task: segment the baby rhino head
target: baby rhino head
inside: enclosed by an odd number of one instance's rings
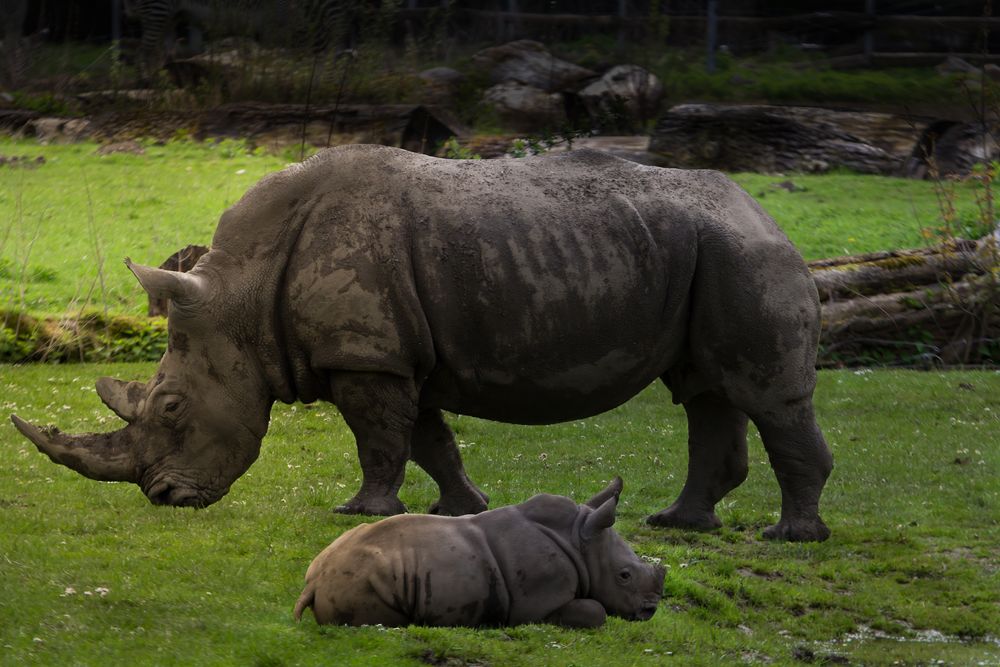
[[[618,500],[622,489],[622,478],[616,478],[608,487],[580,508],[586,513],[580,529],[581,544],[590,576],[590,596],[602,604],[608,613],[631,620],[649,620],[654,614],[662,595],[665,573],[664,567],[643,562],[613,528]]]

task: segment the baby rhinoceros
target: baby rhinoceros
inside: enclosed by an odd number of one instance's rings
[[[315,558],[306,573],[306,585],[293,611],[297,620],[308,606],[320,624],[405,626],[410,624],[444,626],[503,626],[542,622],[577,627],[601,627],[608,613],[633,620],[648,620],[655,612],[663,590],[664,568],[644,563],[612,528],[623,481],[619,478],[582,506],[565,497],[541,493],[520,504],[466,516],[400,515],[353,528],[339,537]]]

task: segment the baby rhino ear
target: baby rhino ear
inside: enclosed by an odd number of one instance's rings
[[[585,541],[591,539],[601,532],[613,526],[616,518],[616,511],[618,500],[618,496],[612,496],[596,509],[591,512],[585,520],[580,534]]]
[[[601,507],[610,497],[619,498],[623,488],[623,482],[620,476],[616,476],[607,487],[585,503],[589,507],[596,509]]]

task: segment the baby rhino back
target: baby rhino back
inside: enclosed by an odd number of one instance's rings
[[[425,515],[399,515],[351,529],[338,538],[314,559],[306,574],[306,586],[295,609],[296,620],[305,608],[311,606],[319,624],[404,626],[410,624],[447,626],[503,625],[506,619],[509,597],[484,535],[463,517],[444,517]]]

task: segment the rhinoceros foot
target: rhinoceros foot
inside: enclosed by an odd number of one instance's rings
[[[709,531],[721,527],[722,522],[714,512],[687,508],[675,504],[646,518],[646,522],[651,526]]]
[[[386,496],[372,497],[366,497],[359,494],[345,503],[334,508],[334,512],[344,514],[354,514],[388,516],[407,513],[407,508],[398,498]]]
[[[818,516],[812,519],[782,519],[776,524],[767,528],[763,532],[763,537],[770,540],[795,542],[824,541],[830,536],[830,530]]]
[[[476,494],[469,496],[464,496],[460,498],[442,496],[439,500],[431,504],[427,512],[429,514],[448,516],[461,516],[469,514],[477,514],[487,510],[489,498],[484,494]]]

